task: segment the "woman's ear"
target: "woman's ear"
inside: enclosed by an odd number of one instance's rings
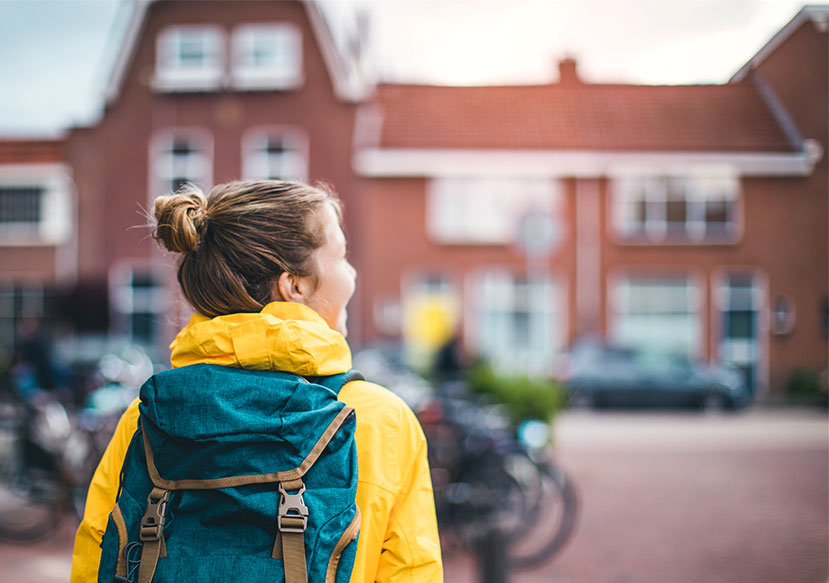
[[[281,300],[291,302],[304,304],[304,296],[298,277],[283,271],[275,281],[272,288],[271,293],[272,300],[277,301]]]

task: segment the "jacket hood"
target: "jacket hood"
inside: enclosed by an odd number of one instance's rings
[[[193,315],[171,344],[171,365],[175,368],[196,364],[213,364],[253,370],[285,371],[304,376],[324,376],[343,373],[351,369],[351,353],[344,337],[333,329],[312,309],[304,305],[288,302],[272,302],[257,313],[240,313],[211,318],[198,314]]]

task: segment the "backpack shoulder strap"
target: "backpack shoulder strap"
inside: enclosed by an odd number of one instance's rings
[[[322,385],[338,394],[345,385],[356,380],[366,380],[363,374],[356,370],[352,369],[347,372],[328,376],[308,377],[309,381]]]

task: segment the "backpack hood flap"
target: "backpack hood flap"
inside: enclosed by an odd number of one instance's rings
[[[148,438],[159,473],[167,480],[204,479],[288,471],[297,468],[310,453],[316,442],[344,407],[332,390],[287,373],[238,369],[215,365],[193,365],[157,373],[142,386],[140,411],[143,428]],[[206,390],[209,386],[222,390]],[[330,447],[337,446],[335,438]]]

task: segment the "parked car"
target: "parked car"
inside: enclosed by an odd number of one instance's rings
[[[737,367],[728,364],[710,365],[693,362],[679,355],[650,352],[590,341],[575,344],[567,355],[559,376],[567,390],[570,406],[576,408],[609,407],[699,408],[708,411],[737,410],[749,404],[750,396],[742,373]]]

